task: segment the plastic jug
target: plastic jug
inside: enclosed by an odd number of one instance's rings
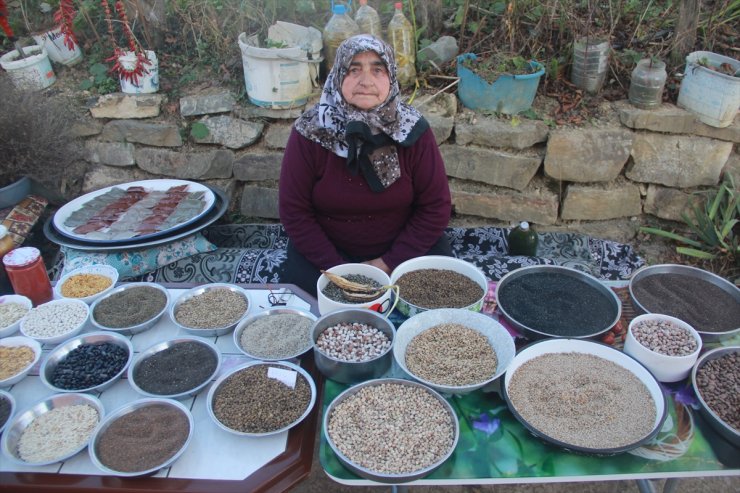
[[[395,4],[395,12],[388,26],[388,41],[394,50],[397,67],[397,75],[398,81],[401,86],[410,86],[415,83],[416,75],[416,70],[415,65],[416,59],[415,42],[413,29],[410,23],[403,13],[402,7],[402,3],[399,2]]]
[[[514,255],[535,256],[537,251],[538,239],[536,231],[530,227],[529,222],[523,221],[509,232],[508,237],[508,241],[509,255]]]
[[[419,51],[417,57],[421,68],[426,64],[430,64],[438,67],[448,62],[457,56],[459,50],[457,41],[454,37],[448,36],[442,36],[437,40]]]
[[[325,26],[323,35],[324,51],[327,73],[330,71],[334,63],[337,48],[344,40],[361,33],[359,27],[355,21],[347,14],[347,7],[341,3],[333,6],[333,15]]]
[[[367,4],[367,0],[360,0],[360,6],[355,15],[355,21],[359,27],[361,33],[369,34],[382,39],[382,26],[378,12],[372,7]]]
[[[642,109],[649,109],[659,107],[662,103],[662,96],[667,76],[665,62],[648,58],[639,61],[632,72],[629,90],[629,101],[635,106]]]

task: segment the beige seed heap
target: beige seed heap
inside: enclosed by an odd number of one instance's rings
[[[55,408],[35,418],[20,436],[18,447],[18,454],[22,460],[33,463],[48,462],[60,459],[70,454],[87,442],[99,420],[99,414],[92,406],[85,404],[80,404]]]
[[[413,338],[406,348],[405,363],[410,372],[426,381],[441,385],[458,386],[480,383],[490,378],[495,374],[497,366],[496,354],[487,337],[475,330],[460,324],[448,323],[438,325],[422,332]]]
[[[8,346],[0,346],[0,380],[4,380],[16,375],[32,363],[35,358],[35,354],[32,348],[27,346],[18,346],[14,347]]]

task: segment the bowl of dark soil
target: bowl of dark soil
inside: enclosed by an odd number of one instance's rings
[[[424,256],[407,260],[394,269],[391,275],[391,284],[398,286],[399,294],[397,308],[405,317],[411,317],[426,310],[442,308],[461,308],[477,312],[481,310],[488,287],[488,281],[483,272],[471,263],[451,257],[443,256]]]
[[[659,432],[667,415],[666,401],[660,384],[646,368],[626,354],[603,344],[585,340],[556,338],[537,341],[526,346],[515,356],[502,381],[502,394],[511,412],[531,433],[544,441],[574,452],[592,455],[612,455],[626,452],[652,440]]]
[[[366,290],[354,292],[349,289],[344,288],[333,282],[326,273],[322,273],[317,282],[317,296],[319,313],[323,315],[332,311],[353,308],[368,308],[377,311],[388,311],[391,303],[390,277],[378,267],[360,263],[350,263],[336,266],[326,270],[331,275],[341,276],[344,280],[367,287]]]
[[[508,273],[499,281],[496,292],[496,303],[505,319],[525,337],[529,339],[539,339],[549,337],[590,338],[596,337],[606,332],[618,322],[621,316],[621,302],[615,293],[594,277],[574,269],[560,266],[538,265],[517,269]]]
[[[696,363],[691,374],[691,380],[694,391],[698,398],[702,415],[719,434],[725,438],[736,447],[740,448],[740,396],[737,387],[740,376],[740,346],[728,346],[711,350],[702,355]]]
[[[167,289],[156,283],[142,282],[138,283],[127,283],[117,287],[93,303],[91,307],[91,322],[97,329],[113,331],[125,335],[134,335],[150,329],[157,323],[166,312],[170,297]]]
[[[250,358],[266,361],[288,360],[296,358],[310,350],[313,345],[311,330],[318,317],[306,310],[288,307],[276,307],[259,312],[241,321],[237,326],[234,332],[234,342],[238,349]]]
[[[630,280],[629,290],[632,301],[637,311],[647,313],[660,313],[677,318],[691,325],[700,335],[704,342],[715,342],[731,339],[740,333],[740,290],[735,285],[721,277],[707,271],[694,267],[675,264],[661,264],[642,268],[635,272]]]

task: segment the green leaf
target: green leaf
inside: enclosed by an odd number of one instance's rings
[[[89,67],[89,69],[90,73],[96,77],[96,79],[101,76],[107,76],[108,68],[107,66],[101,63],[96,63]]]
[[[694,246],[698,248],[702,245],[701,243],[681,235],[656,228],[648,227],[641,227],[640,231],[645,233],[652,234],[684,243]]]
[[[81,90],[87,90],[93,87],[94,83],[93,80],[89,79],[85,79],[80,83],[79,88]]]
[[[678,253],[698,258],[709,260],[715,259],[718,255],[701,250],[691,248],[683,247],[677,247],[676,250]]]
[[[191,125],[190,135],[195,139],[202,139],[206,137],[210,134],[210,131],[206,125],[200,122],[196,122]]]

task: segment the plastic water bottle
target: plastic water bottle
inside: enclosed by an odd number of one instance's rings
[[[665,62],[648,58],[639,61],[632,72],[628,96],[631,103],[635,106],[642,109],[650,109],[658,107],[662,104],[662,96],[667,76],[665,68]]]
[[[415,41],[412,25],[404,15],[402,8],[402,3],[399,2],[395,4],[395,12],[388,26],[388,40],[390,44],[394,49],[397,67],[397,75],[398,81],[401,86],[410,86],[415,83],[416,75],[416,71],[415,64],[416,60]]]
[[[367,4],[367,0],[360,0],[360,6],[355,15],[355,21],[359,27],[361,33],[369,34],[382,39],[382,26],[378,12],[372,7]]]
[[[508,237],[508,241],[509,255],[536,256],[538,241],[538,237],[536,231],[530,226],[528,222],[524,221],[509,232]]]
[[[457,56],[459,50],[457,41],[454,37],[448,36],[442,36],[437,40],[419,51],[417,55],[417,59],[421,67],[425,64],[432,64],[438,67],[448,62]]]
[[[327,73],[330,71],[334,63],[337,48],[344,40],[360,33],[360,29],[356,22],[347,14],[347,7],[342,4],[336,4],[333,8],[333,15],[325,26],[323,34],[324,52],[326,63]]]

